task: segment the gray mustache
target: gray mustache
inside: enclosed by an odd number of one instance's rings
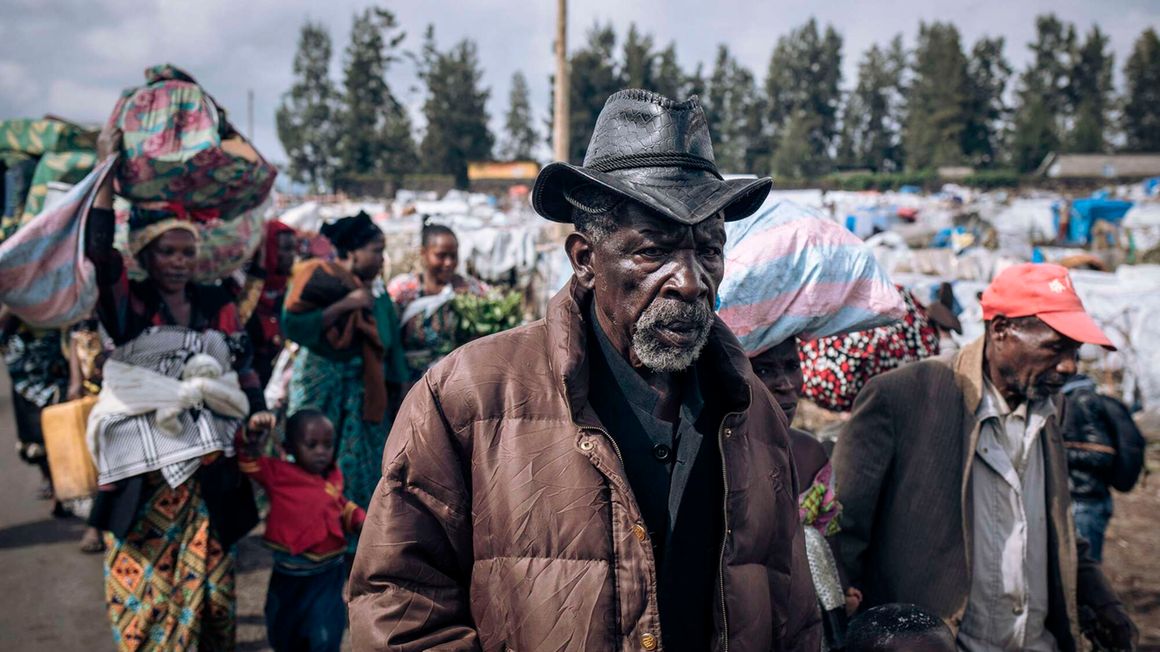
[[[705,303],[701,302],[690,303],[674,299],[658,299],[645,310],[637,322],[637,328],[644,329],[690,324],[699,328],[706,328],[713,321],[713,313]]]

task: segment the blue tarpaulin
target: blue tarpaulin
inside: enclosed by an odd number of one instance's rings
[[[1129,209],[1133,206],[1133,202],[1107,199],[1103,197],[1074,200],[1071,206],[1070,218],[1068,226],[1068,242],[1086,244],[1090,241],[1092,227],[1096,221],[1102,220],[1114,223],[1121,221]]]

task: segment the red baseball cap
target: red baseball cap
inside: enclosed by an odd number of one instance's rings
[[[980,298],[984,321],[1000,315],[1012,318],[1030,316],[1036,316],[1056,331],[1078,342],[1096,344],[1114,352],[1115,347],[1092,318],[1087,314],[1070,278],[1067,268],[1053,264],[1022,263],[1009,267],[996,276]]]

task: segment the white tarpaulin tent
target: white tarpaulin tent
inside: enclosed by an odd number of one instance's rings
[[[1124,375],[1122,387],[1125,400],[1130,404],[1138,400],[1145,410],[1160,411],[1160,335],[1160,265],[1124,265],[1114,273],[1073,270],[1070,274],[1087,311],[1097,322],[1119,350],[1108,356],[1107,364],[1113,368],[1122,367]]]
[[[1030,246],[1032,241],[1054,240],[1056,229],[1053,208],[1057,200],[1053,199],[1017,199],[989,220],[999,236],[999,249],[1021,254],[1024,259],[1030,259]]]
[[[1137,251],[1148,251],[1160,245],[1160,202],[1148,202],[1135,204],[1125,215],[1121,224],[1124,231],[1131,239]]]

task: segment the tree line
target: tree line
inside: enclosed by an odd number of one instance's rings
[[[719,46],[711,65],[680,66],[673,42],[663,45],[631,24],[622,41],[610,24],[595,24],[570,56],[570,160],[581,162],[596,118],[607,96],[624,87],[647,88],[678,99],[697,93],[706,108],[718,166],[725,172],[773,174],[787,179],[816,179],[839,171],[902,172],[966,165],[979,169],[1034,170],[1049,152],[1160,151],[1160,39],[1150,26],[1140,34],[1123,66],[1124,88],[1119,93],[1113,83],[1115,56],[1098,25],[1079,35],[1075,26],[1049,14],[1038,16],[1029,64],[1016,74],[1006,56],[1004,38],[984,36],[968,46],[953,23],[920,23],[913,47],[905,48],[901,34],[862,53],[852,88],[842,89],[843,36],[812,19],[777,39],[762,78],[738,61],[725,43]],[[321,24],[304,24],[294,62],[295,81],[277,112],[278,133],[290,159],[291,176],[316,188],[333,188],[360,177],[395,177],[418,172],[450,175],[463,187],[470,160],[531,158],[551,136],[552,115],[537,123],[524,74],[514,73],[501,139],[489,131],[488,97],[475,43],[468,38],[441,50],[429,26],[417,52],[404,48],[405,35],[391,12],[375,7],[355,16],[345,54],[341,88],[330,80],[331,39]],[[407,112],[386,81],[388,69],[399,64],[414,65],[426,89],[422,112],[426,125],[418,139]]]

